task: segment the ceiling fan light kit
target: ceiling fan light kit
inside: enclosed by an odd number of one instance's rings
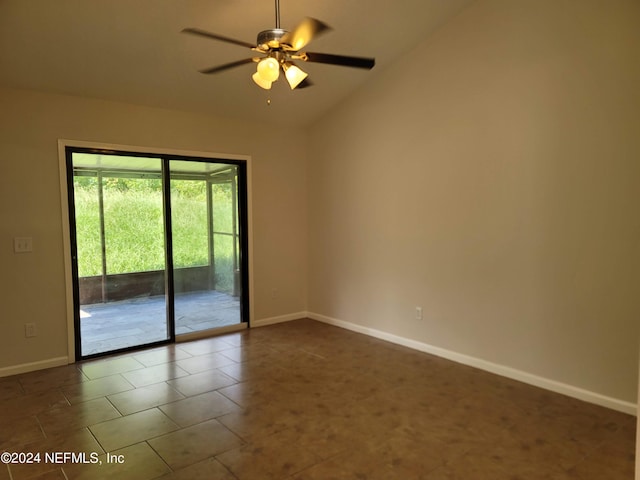
[[[303,81],[308,77],[308,74],[303,71],[295,65],[289,62],[283,62],[282,67],[285,73],[285,76],[292,90],[294,89]]]
[[[256,62],[257,66],[256,71],[252,76],[253,81],[262,88],[267,90],[271,89],[273,83],[278,80],[282,70],[291,90],[312,85],[308,78],[308,74],[295,64],[293,60],[321,63],[365,69],[371,69],[375,64],[375,58],[356,57],[321,53],[303,52],[302,49],[316,36],[331,29],[328,25],[316,19],[308,17],[304,19],[293,29],[289,31],[280,28],[280,17],[279,0],[275,0],[276,18],[276,28],[262,31],[257,36],[257,41],[255,46],[247,42],[194,28],[185,28],[182,32],[196,35],[229,43],[248,48],[263,55],[259,57],[252,57],[199,71],[206,74],[218,73],[244,64]]]
[[[267,90],[271,89],[272,83],[273,82],[265,80],[262,76],[261,76],[259,72],[255,72],[252,76],[253,81],[259,86],[264,89]]]
[[[275,58],[271,57],[267,57],[261,60],[260,60],[257,66],[257,72],[260,77],[264,80],[268,82],[275,82],[279,78],[280,64]]]

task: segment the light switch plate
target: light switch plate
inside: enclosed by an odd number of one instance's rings
[[[27,338],[36,337],[37,335],[37,328],[35,323],[29,323],[25,324],[25,337]]]
[[[33,251],[33,246],[32,237],[14,237],[14,253],[25,253]]]

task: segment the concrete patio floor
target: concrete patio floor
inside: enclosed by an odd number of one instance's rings
[[[82,355],[86,356],[134,346],[143,345],[167,339],[166,312],[165,295],[102,303],[81,306],[81,325]],[[240,303],[238,297],[215,291],[202,291],[175,295],[175,313],[176,335],[191,333],[240,323]]]

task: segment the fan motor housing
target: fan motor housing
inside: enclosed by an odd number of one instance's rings
[[[272,49],[277,49],[281,46],[280,39],[288,32],[283,29],[271,29],[269,30],[261,31],[257,36],[257,45],[259,48],[267,50]]]

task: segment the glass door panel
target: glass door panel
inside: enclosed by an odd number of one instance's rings
[[[171,336],[167,322],[165,284],[165,242],[162,176],[162,159],[133,157],[73,152],[72,157],[73,185],[73,206],[75,217],[75,243],[79,312],[80,356],[85,357],[168,340]]]
[[[236,182],[237,166],[201,161],[171,160],[170,164],[171,218],[173,254],[173,275],[175,322],[176,335],[184,335],[239,324],[241,321],[239,291],[233,286],[240,281],[237,265],[237,247],[233,247],[236,234],[231,226],[237,224],[236,199],[221,187]],[[229,232],[221,236],[215,229],[219,224],[228,225]]]

